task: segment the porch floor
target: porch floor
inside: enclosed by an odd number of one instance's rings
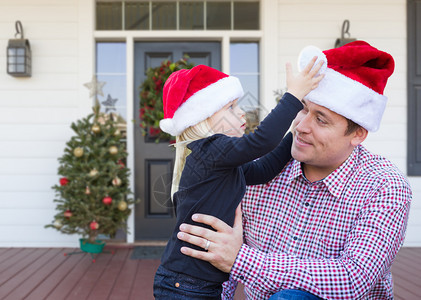
[[[0,248],[0,299],[32,299],[36,300],[45,299],[75,299],[79,300],[86,299],[98,300],[105,299],[140,299],[144,300],[153,299],[152,286],[154,274],[159,264],[159,260],[155,259],[145,260],[131,260],[130,258],[133,246],[106,246],[104,251],[112,251],[112,253],[102,253],[96,257],[94,264],[90,255],[85,253],[76,255],[63,255],[79,249],[49,248]],[[395,299],[400,300],[420,299],[421,285],[421,248],[402,248],[399,253],[392,269],[394,281]],[[238,289],[235,299],[244,299],[244,294]]]

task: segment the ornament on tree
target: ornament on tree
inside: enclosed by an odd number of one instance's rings
[[[56,219],[53,224],[55,228],[60,229],[63,225],[61,221],[57,219]]]
[[[83,148],[80,147],[76,147],[73,152],[74,156],[78,157],[82,157],[84,153]]]
[[[69,181],[66,177],[62,177],[64,178],[60,178],[60,185],[63,186],[67,185]]]
[[[95,221],[92,221],[90,224],[90,228],[93,230],[97,230],[99,228],[99,224]]]
[[[99,172],[95,169],[92,169],[89,174],[90,177],[95,177],[98,173]]]
[[[128,206],[127,207],[127,202],[126,202],[122,200],[123,201],[119,201],[118,205],[118,209],[121,211],[125,211],[126,210]]]
[[[118,177],[116,177],[112,180],[112,184],[115,186],[120,186],[122,184],[122,180]]]
[[[115,146],[111,146],[109,149],[109,153],[113,155],[116,155],[118,152],[118,148]]]
[[[85,193],[86,195],[90,195],[91,193],[89,186],[86,186]]]
[[[94,124],[91,129],[91,131],[95,134],[101,133],[100,132],[101,130],[99,125],[98,124]]]
[[[120,159],[117,164],[121,165],[120,166],[120,169],[122,169],[126,166],[125,165]]]
[[[108,196],[106,197],[104,197],[102,201],[105,205],[110,205],[112,202],[112,198]]]
[[[73,214],[72,213],[70,210],[66,210],[63,214],[65,218],[70,219],[68,218],[72,217]]]
[[[116,129],[114,133],[114,136],[118,136],[122,134],[121,133],[119,129]]]

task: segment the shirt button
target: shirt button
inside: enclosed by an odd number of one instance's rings
[[[293,240],[297,240],[298,238],[299,237],[295,236],[294,235]]]
[[[307,202],[304,204],[307,208],[309,205],[309,203]]]
[[[244,280],[244,276],[242,275],[238,278],[240,278],[240,280]]]
[[[179,282],[175,283],[175,287],[177,287],[177,288],[181,285],[178,283]]]

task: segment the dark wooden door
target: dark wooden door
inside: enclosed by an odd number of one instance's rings
[[[155,143],[154,141],[148,141],[141,133],[139,126],[139,87],[145,78],[145,72],[147,68],[159,66],[163,60],[168,59],[172,61],[177,61],[187,54],[194,65],[203,64],[219,69],[221,68],[220,46],[219,42],[139,42],[135,44],[134,92],[135,106],[134,117],[136,121],[135,134],[135,197],[140,200],[135,209],[135,240],[167,240],[175,227],[175,219],[170,194],[175,152],[172,148],[168,146],[168,142]]]

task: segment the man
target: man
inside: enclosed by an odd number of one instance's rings
[[[393,299],[393,289],[390,267],[404,239],[412,194],[408,181],[393,164],[383,157],[371,153],[361,145],[367,136],[367,132],[378,129],[387,98],[382,94],[388,78],[393,73],[394,62],[391,56],[360,40],[319,54],[319,58],[328,61],[324,79],[320,82],[319,87],[308,94],[303,100],[304,108],[297,116],[293,123],[292,130],[294,136],[291,151],[293,159],[276,178],[268,184],[250,187],[242,202],[243,226],[240,219],[241,211],[237,209],[236,222],[232,228],[214,217],[199,214],[192,217],[195,221],[213,226],[214,231],[197,226],[181,225],[178,238],[207,249],[207,253],[185,247],[181,249],[184,254],[208,261],[221,270],[231,273],[232,281],[227,285],[223,295],[226,299],[232,297],[235,286],[234,281],[243,282],[248,299],[257,299],[326,299]],[[301,53],[299,61],[301,67],[314,55],[315,47],[310,47]]]

